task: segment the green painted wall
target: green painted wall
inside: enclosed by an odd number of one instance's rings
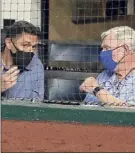
[[[31,105],[33,104],[26,105],[22,104],[24,105],[6,104],[2,104],[2,119],[14,120],[18,120],[37,121],[50,121],[69,122],[73,122],[89,124],[99,124],[116,125],[131,126],[135,126],[135,110],[122,110],[116,109],[94,108],[85,108],[77,106],[67,106],[65,107],[60,105],[58,106],[39,104],[41,105]]]

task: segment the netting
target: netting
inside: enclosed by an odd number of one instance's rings
[[[39,100],[45,103],[76,104],[97,105],[102,106],[106,105],[119,106],[135,106],[135,53],[135,1],[133,0],[2,0],[1,23],[1,94],[3,99]]]

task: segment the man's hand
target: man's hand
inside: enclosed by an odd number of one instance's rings
[[[80,87],[80,91],[91,92],[92,93],[95,87],[96,88],[98,85],[99,87],[97,80],[93,77],[88,77],[90,78],[86,78],[84,82],[82,83]]]
[[[16,84],[19,72],[20,72],[16,66],[13,67],[8,70],[8,71],[3,74],[2,74],[0,78],[1,78],[1,92],[3,92],[14,86]]]

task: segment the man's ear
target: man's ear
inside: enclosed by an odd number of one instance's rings
[[[128,54],[132,52],[132,47],[130,43],[126,43],[124,46],[125,49],[127,53]]]
[[[5,44],[8,49],[11,50],[12,46],[11,39],[10,38],[6,38],[5,40]]]

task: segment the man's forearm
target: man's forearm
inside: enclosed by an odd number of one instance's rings
[[[101,103],[105,104],[103,103],[108,104],[120,105],[124,103],[123,101],[110,94],[109,92],[103,89],[102,89],[97,93],[96,97],[97,95],[97,97],[101,102]]]

